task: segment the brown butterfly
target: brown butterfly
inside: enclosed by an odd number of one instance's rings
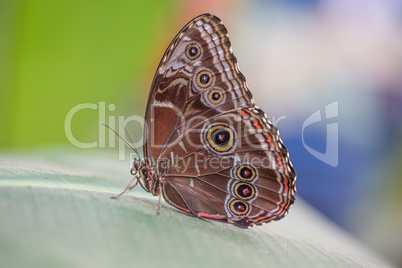
[[[243,75],[239,70],[226,29],[219,18],[211,14],[203,14],[190,21],[175,37],[165,52],[156,72],[149,95],[145,118],[146,125],[144,129],[144,160],[135,159],[131,173],[135,176],[121,195],[129,188],[132,182],[139,183],[143,189],[155,196],[162,195],[168,203],[186,214],[199,218],[231,224],[241,228],[247,228],[280,219],[286,215],[294,200],[296,173],[289,159],[288,151],[281,141],[278,129],[268,121],[264,112],[256,107]]]

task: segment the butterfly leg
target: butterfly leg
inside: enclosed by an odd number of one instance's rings
[[[136,187],[139,183],[139,182],[138,178],[137,180],[133,185],[129,187],[129,190],[131,190]]]
[[[112,199],[116,199],[120,197],[122,195],[129,189],[131,189],[135,187],[139,182],[138,178],[137,177],[133,177],[127,185],[123,192],[122,192],[119,194],[115,196],[109,197]],[[132,184],[134,180],[137,180],[132,187],[131,184]]]
[[[161,203],[161,198],[162,194],[159,194],[159,199],[157,211],[157,215],[161,214],[160,213]]]

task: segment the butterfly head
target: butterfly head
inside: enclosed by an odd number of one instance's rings
[[[136,175],[139,171],[145,167],[144,162],[143,162],[139,159],[135,159],[133,163],[133,167],[131,168],[130,172],[132,175]]]

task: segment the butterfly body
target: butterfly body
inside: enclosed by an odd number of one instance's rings
[[[162,195],[169,204],[189,215],[204,219],[218,221],[245,228],[280,219],[285,216],[294,200],[296,173],[289,159],[288,153],[279,136],[279,130],[268,121],[264,112],[257,107],[247,86],[245,78],[238,68],[237,61],[232,51],[226,28],[216,16],[209,14],[203,14],[193,19],[176,35],[163,56],[156,73],[151,88],[145,118],[144,138],[144,160],[135,159],[132,172],[143,188],[154,195]]]

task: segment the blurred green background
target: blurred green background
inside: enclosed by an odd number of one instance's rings
[[[64,119],[71,108],[80,103],[92,103],[97,104],[102,101],[115,104],[119,115],[143,113],[153,73],[164,50],[164,45],[176,30],[174,22],[178,1],[120,1],[116,2],[102,1],[52,1],[48,0],[28,1],[2,1],[0,5],[1,35],[0,60],[0,118],[1,122],[0,143],[1,148],[25,148],[53,145],[69,145],[64,132]],[[97,112],[93,110],[83,110],[73,118],[72,127],[76,138],[82,142],[97,140],[98,122]]]
[[[69,149],[74,147],[67,138],[64,127],[66,115],[75,106],[87,103],[106,106],[105,117],[115,118],[116,122],[110,125],[118,130],[117,116],[144,115],[147,97],[154,73],[166,47],[184,24],[197,15],[208,12],[218,15],[228,28],[235,54],[257,103],[268,115],[269,119],[286,117],[277,124],[298,174],[298,194],[332,220],[397,264],[402,265],[401,223],[402,155],[402,49],[401,35],[402,1],[314,0],[253,1],[227,0],[190,1],[182,0],[120,1],[89,0],[79,1],[22,0],[0,2],[0,151],[31,150],[56,147]],[[305,132],[306,141],[302,139],[302,124],[311,114],[334,102],[339,102],[339,115],[332,122],[339,123],[339,166],[330,166],[306,152],[306,145],[325,153],[326,132],[325,123],[309,129]],[[71,130],[75,138],[82,142],[96,142],[99,138],[99,110],[83,109],[73,116]],[[137,142],[141,138],[142,128],[136,125],[128,130]],[[111,103],[116,109],[108,110]]]

